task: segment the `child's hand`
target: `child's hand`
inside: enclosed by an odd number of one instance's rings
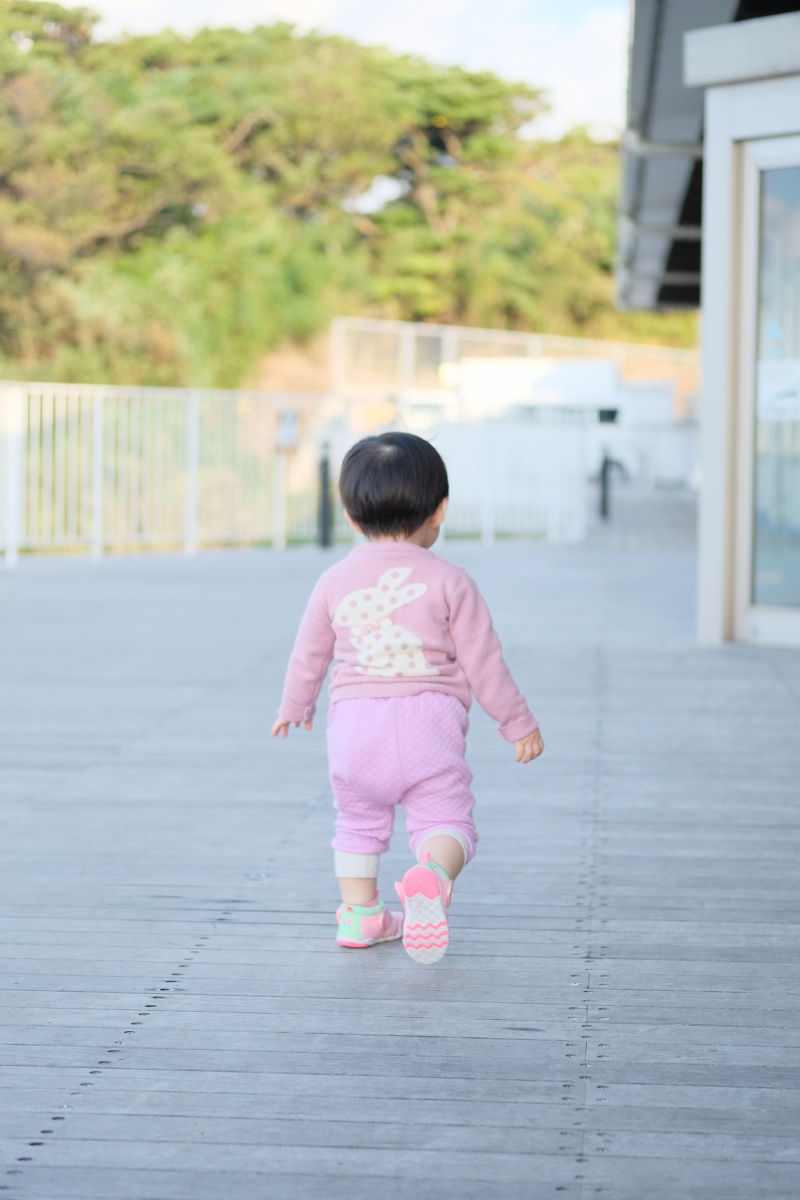
[[[526,737],[518,740],[514,742],[516,754],[516,761],[525,764],[532,761],[542,754],[544,747],[543,741],[539,728]]]
[[[274,724],[271,731],[271,736],[276,737],[280,735],[287,738],[292,722],[278,718]],[[304,728],[309,731],[312,729],[313,721],[310,719],[304,723]],[[295,729],[299,727],[300,722],[294,722]]]

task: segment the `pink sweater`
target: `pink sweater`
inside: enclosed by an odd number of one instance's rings
[[[320,577],[303,616],[289,664],[279,716],[290,721],[309,721],[332,658],[337,660],[332,673],[331,701],[365,697],[383,698],[435,691],[456,697],[469,709],[473,693],[486,712],[497,721],[502,737],[513,742],[532,733],[538,726],[508,669],[484,599],[464,569],[444,561],[426,549],[409,542],[373,541],[359,546]]]

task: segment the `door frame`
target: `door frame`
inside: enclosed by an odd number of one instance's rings
[[[766,645],[800,646],[800,607],[769,606],[753,602],[754,512],[759,272],[761,173],[766,169],[800,166],[800,134],[742,141],[738,147],[738,184],[741,239],[739,243],[737,337],[738,344],[734,470],[736,486],[731,495],[733,534],[733,631],[736,639]]]

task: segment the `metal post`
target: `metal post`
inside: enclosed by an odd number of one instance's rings
[[[92,414],[93,430],[92,471],[92,556],[98,558],[102,556],[104,545],[104,397],[96,393],[93,398]]]
[[[199,429],[199,399],[196,391],[191,391],[188,399],[187,422],[187,501],[185,554],[194,555],[198,548],[198,530],[197,526],[198,512]]]
[[[320,499],[319,512],[319,545],[324,548],[330,547],[332,540],[332,510],[330,490],[330,471],[329,448],[328,444],[324,443],[322,449],[322,455],[319,466]]]
[[[25,394],[22,388],[7,388],[5,392],[6,481],[5,507],[6,511],[5,552],[6,566],[11,567],[17,564],[23,533],[24,432],[24,408]]]
[[[282,552],[286,550],[287,542],[286,482],[286,453],[284,449],[278,448],[274,456],[273,465],[273,529],[272,544],[275,551]]]
[[[599,514],[602,519],[607,520],[610,516],[610,476],[612,461],[608,454],[604,453],[600,471],[600,499]]]

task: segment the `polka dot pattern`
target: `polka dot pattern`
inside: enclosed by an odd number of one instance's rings
[[[334,624],[350,630],[352,647],[358,652],[355,668],[360,674],[386,678],[435,676],[441,672],[426,661],[421,638],[395,620],[394,611],[427,594],[427,584],[406,582],[412,568],[401,568],[384,572],[374,587],[359,590],[346,596],[338,606],[334,618]]]

